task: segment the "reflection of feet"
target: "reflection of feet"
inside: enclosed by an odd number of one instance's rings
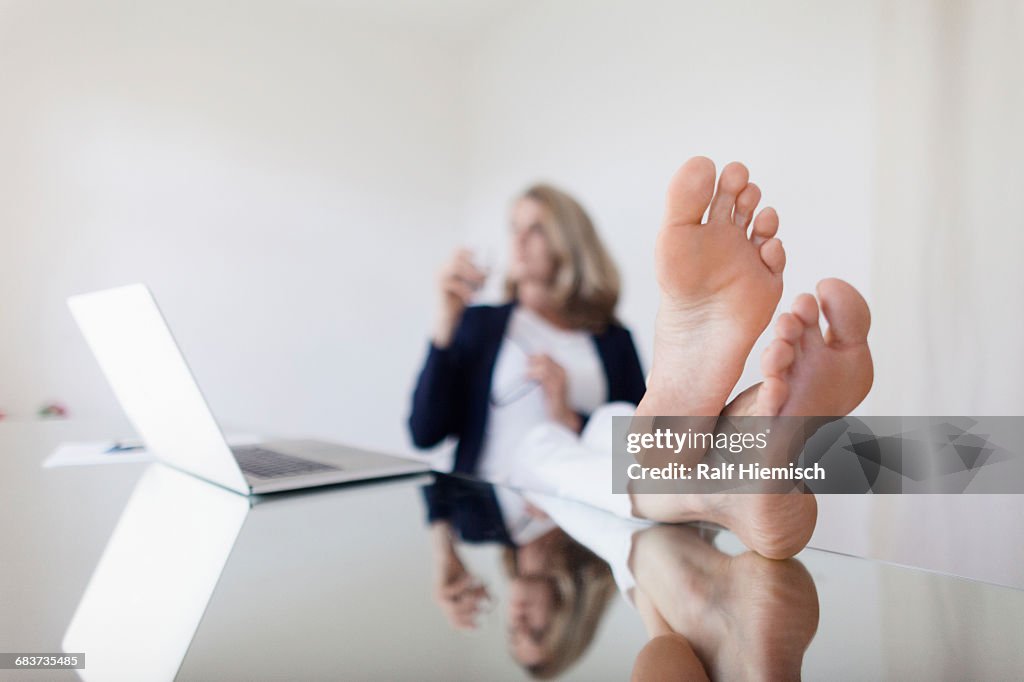
[[[809,294],[803,294],[795,300],[791,313],[782,313],[775,325],[776,337],[767,348],[762,359],[762,370],[765,378],[757,395],[755,413],[764,416],[786,415],[799,416],[845,416],[861,402],[870,389],[873,379],[873,365],[866,338],[870,325],[870,312],[864,299],[850,284],[838,279],[827,279],[819,282],[817,289],[822,311],[829,325],[824,336],[818,325],[819,310],[818,301]]]
[[[708,158],[696,157],[683,164],[672,179],[668,190],[666,212],[656,249],[656,270],[662,297],[657,319],[654,357],[648,390],[638,410],[637,415],[718,415],[739,376],[751,347],[768,324],[781,295],[785,253],[777,237],[778,218],[773,209],[765,209],[750,222],[761,196],[758,187],[748,181],[748,169],[736,162],[724,167],[715,192],[715,166]],[[707,222],[700,223],[707,210]]]
[[[678,633],[670,632],[654,636],[638,653],[630,679],[631,682],[677,682],[682,679],[691,682],[701,682],[709,679],[703,665],[687,639]]]
[[[637,581],[637,587],[671,629],[687,639],[712,679],[798,679],[804,651],[816,632],[818,620],[818,600],[814,582],[804,567],[797,560],[771,561],[750,552],[736,556],[726,555],[701,538],[695,528],[660,526],[642,532],[635,537],[630,564]]]
[[[728,559],[724,573],[713,580],[712,594],[720,597],[711,604],[731,626],[728,631],[712,667],[713,677],[720,679],[768,680],[799,679],[804,653],[816,633],[819,616],[819,602],[813,579],[803,565],[795,559],[779,562],[771,561],[749,552]]]

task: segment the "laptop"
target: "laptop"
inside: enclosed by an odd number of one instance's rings
[[[150,453],[161,462],[246,496],[347,482],[418,473],[430,470],[425,463],[315,440],[283,440],[233,447],[228,444],[150,291],[141,283],[69,297],[68,306],[117,398]]]

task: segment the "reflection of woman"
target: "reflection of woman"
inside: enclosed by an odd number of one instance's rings
[[[457,540],[469,543],[493,542],[505,545],[502,564],[508,583],[507,632],[510,655],[535,679],[551,679],[575,663],[588,648],[616,587],[608,564],[556,526],[545,514],[513,492],[470,480],[439,475],[423,491],[427,505],[435,567],[435,600],[453,627],[461,629],[475,629],[477,617],[491,598],[486,586],[470,573],[457,552]]]
[[[592,641],[598,625],[615,590],[614,580],[607,564],[560,529],[556,528],[526,546],[505,549],[504,562],[509,584],[508,631],[510,654],[536,679],[551,679],[562,673],[580,658]]]
[[[414,392],[409,427],[416,447],[432,447],[450,435],[458,438],[453,470],[465,472],[500,470],[524,431],[538,422],[552,420],[578,432],[591,411],[607,401],[639,402],[645,390],[643,375],[630,333],[613,319],[619,293],[618,273],[582,206],[565,193],[543,184],[528,189],[514,204],[511,219],[510,261],[505,288],[511,302],[500,306],[467,306],[486,277],[467,251],[458,251],[440,273],[441,307],[429,351]]]

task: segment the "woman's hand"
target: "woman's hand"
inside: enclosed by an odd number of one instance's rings
[[[451,625],[458,629],[467,630],[476,629],[478,615],[485,610],[491,602],[491,597],[485,585],[468,571],[455,549],[450,525],[446,522],[436,522],[431,525],[431,531],[435,565],[433,593],[434,600]]]
[[[567,376],[565,370],[549,356],[544,354],[530,356],[526,375],[540,384],[544,392],[549,417],[555,421],[578,433],[582,425],[579,415],[573,411],[569,405]]]
[[[486,278],[486,273],[475,266],[472,261],[472,252],[467,249],[458,249],[440,271],[438,277],[438,284],[440,291],[440,307],[433,339],[434,345],[440,348],[446,348],[450,344],[455,330],[466,307],[483,284]]]
[[[485,585],[478,579],[467,571],[465,567],[457,557],[451,557],[449,562],[441,568],[435,578],[434,599],[449,622],[455,629],[466,630],[476,629],[478,616],[488,609],[491,597]]]

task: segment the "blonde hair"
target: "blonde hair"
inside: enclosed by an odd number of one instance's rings
[[[556,601],[557,606],[543,643],[547,655],[540,662],[525,666],[526,672],[534,679],[548,680],[558,676],[574,664],[590,646],[605,611],[616,589],[612,572],[607,563],[558,528],[559,536],[551,554],[552,564],[545,577],[549,578],[557,596]],[[510,578],[518,574],[516,549],[506,547],[503,558],[506,575]]]
[[[519,198],[533,200],[542,207],[541,227],[550,247],[554,262],[554,273],[551,284],[553,298],[567,324],[571,327],[601,333],[614,319],[614,312],[620,294],[620,278],[618,270],[599,237],[591,219],[581,205],[567,193],[547,184],[537,184],[527,189]],[[514,281],[506,279],[505,290],[508,299],[516,299],[517,287]]]

